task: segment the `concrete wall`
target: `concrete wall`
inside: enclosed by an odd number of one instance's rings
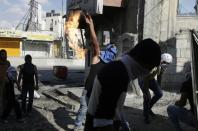
[[[146,38],[152,38],[156,41],[159,41],[160,29],[160,22],[162,14],[162,4],[164,3],[160,1],[162,0],[145,0],[145,4],[144,17],[144,29],[143,36],[144,40]]]
[[[51,44],[53,43],[47,43],[49,42],[44,43],[34,42],[27,42],[23,44],[22,49],[22,56],[26,56],[24,55],[29,54],[33,57],[40,58],[47,58],[52,57],[52,49]]]
[[[161,47],[162,47],[162,52],[166,52],[170,53],[173,57],[173,62],[163,76],[162,81],[162,87],[167,89],[168,88],[172,90],[180,88],[182,81],[185,80],[184,70],[184,66],[189,62],[191,58],[190,53],[190,42],[191,42],[190,38],[189,29],[198,29],[198,17],[177,16],[177,0],[146,0],[145,6],[144,33],[144,38],[148,38],[149,37],[153,38],[156,42],[159,42]]]
[[[165,41],[168,39],[172,38],[174,36],[177,12],[176,13],[177,7],[177,1],[175,0],[144,0],[146,1],[145,4],[144,23],[144,34],[143,38],[153,38],[156,42]]]
[[[63,27],[60,26],[62,26],[62,16],[50,16],[52,17],[47,17],[43,18],[43,21],[42,30],[50,31],[50,27],[53,26],[53,32],[59,37],[61,37],[61,27],[62,29],[63,31]]]
[[[33,58],[32,61],[37,67],[41,69],[43,68],[47,69],[45,68],[51,68],[52,70],[53,66],[66,66],[70,69],[76,69],[76,70],[80,69],[84,69],[85,67],[85,62],[84,60],[70,59],[56,59],[58,58],[54,59],[53,58],[47,59],[46,59],[31,57]],[[8,59],[10,62],[12,66],[17,67],[19,65],[24,63],[24,57],[8,57]]]
[[[122,15],[123,16],[124,16],[122,20],[122,33],[130,33],[137,34],[137,29],[138,31],[137,24],[138,19],[137,21],[138,15],[137,17],[138,13],[138,0],[127,0],[127,3],[125,5],[125,9]]]
[[[167,52],[173,55],[173,63],[171,64],[170,65],[167,70],[163,75],[162,82],[162,87],[167,89],[174,90],[179,90],[183,81],[185,80],[184,68],[188,63],[189,65],[191,55],[190,44],[191,44],[190,33],[189,31],[183,31],[179,33],[171,40],[167,41],[166,46],[166,50],[165,48],[164,52]],[[163,46],[162,48],[164,48]]]

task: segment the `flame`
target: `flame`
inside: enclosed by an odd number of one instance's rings
[[[66,38],[68,41],[69,47],[73,49],[75,53],[76,57],[76,58],[83,59],[85,58],[85,50],[79,45],[82,45],[82,39],[80,35],[80,30],[78,29],[80,16],[81,16],[81,10],[73,10],[75,11],[71,11],[68,15],[67,20],[65,23],[65,34]]]
[[[66,22],[66,27],[65,25],[66,29],[73,28],[78,28],[79,24],[79,20],[81,15],[81,11],[79,10],[74,10],[76,11],[71,11],[68,16],[68,18]]]

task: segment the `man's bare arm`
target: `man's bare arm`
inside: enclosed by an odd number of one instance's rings
[[[92,56],[92,64],[94,64],[98,63],[99,59],[100,51],[99,43],[95,32],[93,21],[90,15],[86,15],[85,18],[87,24],[88,24],[90,32],[91,42],[91,49],[93,53]]]

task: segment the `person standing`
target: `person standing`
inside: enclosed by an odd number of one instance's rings
[[[6,50],[2,49],[0,51],[0,111],[3,111],[3,109],[5,105],[6,104],[4,98],[3,100],[5,93],[5,86],[8,81],[7,72],[8,67],[9,69],[10,63],[7,59],[7,54]]]
[[[32,59],[31,55],[26,55],[25,58],[25,63],[19,66],[20,70],[19,72],[18,83],[20,84],[22,79],[22,109],[23,113],[28,115],[32,110],[32,107],[34,95],[34,89],[38,90],[38,78],[37,69],[36,65],[32,64]],[[29,98],[27,109],[26,107],[26,103],[27,93],[29,93]]]
[[[7,76],[9,81],[6,84],[4,100],[6,101],[6,104],[2,114],[1,118],[5,124],[6,122],[7,124],[7,119],[12,109],[14,108],[16,115],[18,123],[19,122],[23,122],[21,110],[19,102],[16,100],[14,90],[14,85],[16,84],[18,88],[19,91],[21,91],[18,83],[17,82],[17,72],[15,68],[11,66],[10,66],[7,71]]]

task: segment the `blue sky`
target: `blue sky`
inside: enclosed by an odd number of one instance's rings
[[[28,6],[29,0],[0,0],[0,28],[2,27],[6,28],[15,27],[22,18],[26,13],[28,9]],[[43,11],[49,11],[53,9],[55,9],[57,11],[61,11],[62,5],[62,0],[37,0],[42,6]],[[64,8],[65,10],[65,6],[66,0],[63,0],[64,2]]]
[[[27,12],[28,8],[28,6],[29,0],[0,0],[0,28],[5,27],[9,28],[11,27],[15,27],[25,14]],[[62,0],[40,0],[35,0],[37,1],[41,4],[44,11],[49,11],[53,9],[54,9],[57,11],[61,11],[62,2]],[[193,9],[196,0],[179,0],[180,2],[181,12],[194,12],[194,7]],[[64,8],[65,10],[66,0],[63,0],[63,1],[64,1]]]
[[[191,12],[195,12],[194,8],[195,4],[195,1],[197,0],[179,0],[179,6],[181,13]]]

